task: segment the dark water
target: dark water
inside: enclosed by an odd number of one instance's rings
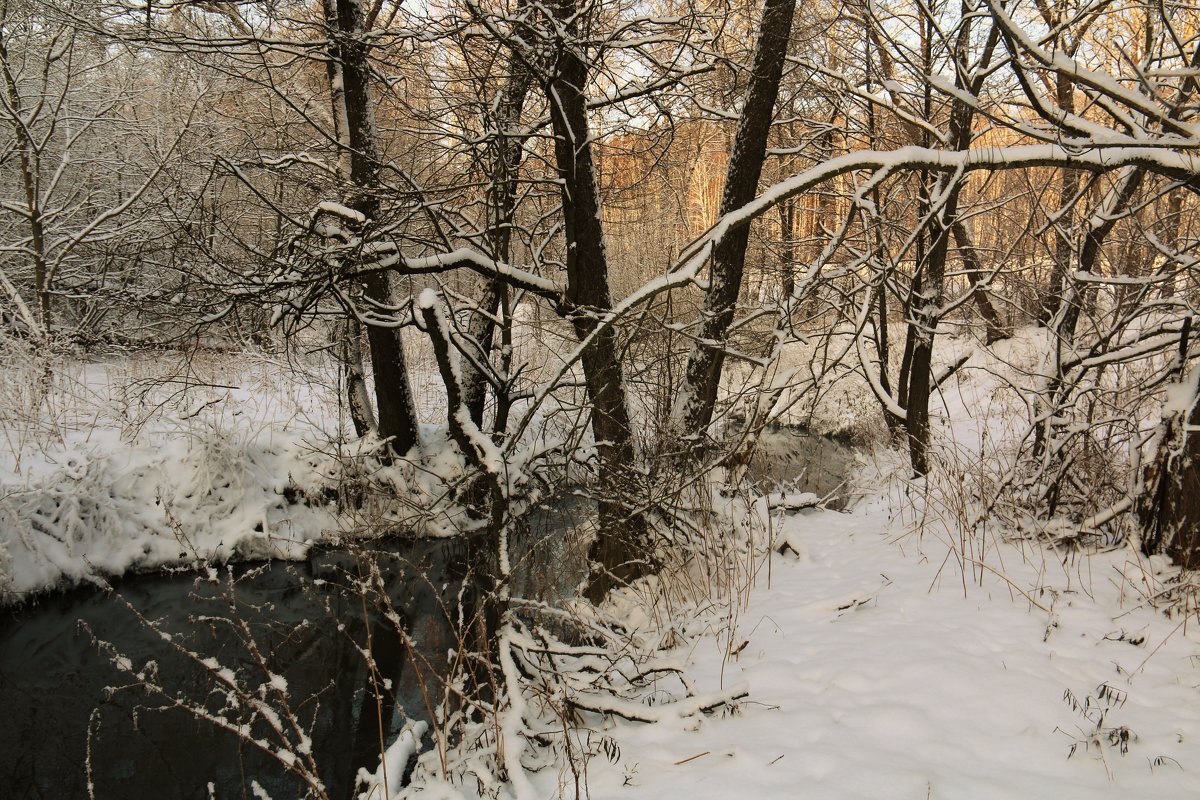
[[[748,467],[747,476],[762,492],[779,491],[811,492],[823,498],[828,497],[827,508],[842,509],[851,500],[847,480],[855,459],[855,451],[849,444],[836,438],[814,434],[801,427],[771,424],[763,429],[755,452]]]
[[[186,798],[218,797],[249,797],[251,776],[276,799],[301,796],[305,788],[275,760],[241,740],[147,692],[112,664],[95,641],[107,641],[138,670],[154,661],[156,680],[175,695],[214,712],[227,706],[211,671],[164,641],[158,630],[170,634],[173,643],[216,660],[253,691],[269,679],[263,668],[284,677],[295,718],[312,738],[321,779],[336,798],[350,796],[356,768],[377,763],[380,732],[394,737],[409,715],[427,717],[421,687],[437,692],[437,678],[447,672],[446,653],[455,644],[460,590],[471,566],[471,547],[459,540],[426,540],[316,554],[309,562],[221,568],[214,582],[191,575],[130,577],[116,584],[112,595],[87,589],[44,598],[33,607],[6,614],[0,624],[0,796],[66,798],[86,796],[86,763],[91,763],[96,798]],[[393,682],[378,703],[367,662],[359,652],[369,639],[380,674]],[[279,746],[263,722],[244,710],[226,716]],[[416,658],[388,617],[387,609],[395,609]],[[375,574],[381,577],[364,591],[358,581]]]

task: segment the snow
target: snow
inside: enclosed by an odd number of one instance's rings
[[[1040,554],[1008,545],[991,556],[1011,581],[1039,587],[1031,595],[1052,612],[1038,610],[992,573],[966,577],[944,562],[954,543],[897,529],[886,502],[879,500],[850,514],[814,510],[780,519],[777,535],[804,547],[805,560],[773,557],[771,586],[762,579],[736,624],[698,642],[690,652],[690,674],[702,687],[747,683],[750,695],[734,715],[709,719],[695,732],[681,726],[616,724],[609,732],[624,755],[616,764],[594,758],[588,769],[591,796],[611,798],[687,797],[691,799],[736,797],[891,798],[1084,798],[1125,797],[1188,798],[1200,795],[1200,703],[1196,703],[1200,634],[1142,602],[1138,582],[1158,579],[1136,555],[1124,550],[1062,565],[1042,563]],[[1097,725],[1064,697],[1108,708],[1096,743]],[[1135,736],[1125,754],[1106,737],[1123,727]],[[539,776],[540,797],[552,797],[553,776]]]
[[[365,215],[358,211],[341,204],[331,201],[323,201],[317,204],[317,211],[344,218],[358,225],[364,224],[367,219]]]
[[[360,768],[358,775],[359,791],[356,796],[361,800],[377,800],[385,797],[384,790],[393,795],[399,788],[405,769],[413,755],[418,752],[422,738],[428,729],[428,723],[421,721],[410,724],[384,752],[377,770],[372,774]]]
[[[1170,412],[1181,414],[1186,413],[1196,401],[1196,387],[1200,378],[1200,370],[1192,369],[1182,381],[1168,384],[1166,388],[1166,399],[1163,409],[1164,414]]]
[[[818,496],[778,486],[752,500],[760,542],[754,588],[727,605],[709,604],[697,611],[688,644],[662,657],[683,664],[696,692],[689,705],[630,707],[628,699],[589,693],[583,719],[612,745],[587,765],[588,793],[596,798],[914,798],[1188,798],[1200,796],[1200,637],[1193,611],[1172,611],[1168,602],[1178,572],[1161,558],[1147,559],[1128,546],[1095,554],[1050,548],[998,532],[979,542],[959,533],[955,517],[929,498],[946,485],[902,480],[887,450],[865,459],[848,514],[821,509]],[[332,398],[262,361],[194,363],[188,391],[173,397],[167,364],[61,363],[59,384],[37,410],[9,418],[0,497],[0,580],[14,593],[143,567],[242,553],[294,557],[338,525],[329,510],[285,501],[288,487],[320,487],[333,463],[321,449],[339,424]],[[1018,437],[1027,391],[1048,353],[1043,332],[1027,330],[986,350],[967,337],[939,336],[937,366],[971,357],[938,394],[935,446],[947,469],[972,469],[1005,457],[1005,442]],[[396,783],[426,731],[415,725],[386,750],[375,772],[361,771],[362,792],[373,797],[404,792]],[[504,749],[510,796],[540,798],[569,793],[573,777],[550,768],[528,773],[514,744]],[[814,413],[791,412],[836,430],[847,408],[879,411],[865,378],[848,375]],[[441,481],[462,467],[461,453],[434,434],[420,469]],[[523,741],[522,698],[502,708],[495,732],[508,743]],[[682,718],[690,710],[745,690],[734,711]],[[260,691],[264,698],[289,694],[282,675],[268,674]],[[427,796],[469,797],[473,787],[437,783]],[[510,649],[501,647],[501,667],[510,683],[519,682]],[[229,686],[237,678],[213,657],[202,662]],[[1169,386],[1167,407],[1178,410],[1191,395]],[[388,469],[398,485],[422,488],[397,465]],[[805,363],[807,347],[796,344],[783,361]],[[606,711],[658,720],[652,724],[625,723]],[[308,756],[306,738],[282,759]],[[670,575],[662,575],[656,592],[671,596]],[[847,352],[858,338],[848,330],[838,333]],[[129,387],[152,384],[157,387],[139,398]],[[433,309],[440,301],[430,293],[418,302]]]
[[[337,526],[334,516],[321,502],[306,502],[305,494],[316,495],[335,473],[336,460],[317,444],[330,438],[322,429],[338,423],[320,415],[332,406],[311,384],[296,379],[285,365],[263,359],[195,356],[184,367],[175,356],[126,361],[61,361],[45,391],[17,394],[16,386],[31,378],[15,365],[3,375],[5,438],[0,453],[0,602],[29,593],[165,565],[193,565],[208,559],[304,557],[310,544]]]

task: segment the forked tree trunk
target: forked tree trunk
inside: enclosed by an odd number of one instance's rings
[[[952,227],[958,223],[958,204],[964,184],[960,175],[946,175],[937,182],[936,191],[922,200],[930,209],[924,235],[929,243],[924,272],[914,278],[908,335],[905,356],[907,371],[906,393],[903,384],[901,404],[906,410],[906,427],[912,468],[915,475],[924,476],[929,470],[930,421],[929,408],[931,393],[935,386],[932,370],[933,349],[943,301],[946,266]],[[970,104],[957,99],[951,107],[947,138],[958,151],[969,149],[973,136],[972,125],[976,109]],[[967,81],[960,69],[956,77],[956,87],[972,94],[979,92],[992,53],[998,42],[998,34],[993,27],[980,56],[980,66],[973,79]],[[967,63],[970,51],[970,20],[965,18],[961,24],[955,50],[962,63]],[[929,46],[933,32],[927,28],[924,46],[926,67],[933,69]],[[941,208],[933,211],[929,196],[942,198]],[[928,112],[931,86],[926,84],[926,119],[931,118]],[[963,5],[964,17],[968,9]]]
[[[929,419],[929,403],[933,387],[932,360],[936,332],[939,322],[951,225],[956,216],[961,184],[948,187],[939,182],[938,194],[948,194],[943,210],[936,214],[929,230],[932,239],[922,283],[922,291],[914,291],[909,331],[911,344],[906,403],[906,424],[912,469],[917,476],[925,475],[929,470],[928,451],[930,438]]]
[[[523,143],[513,130],[519,123],[532,79],[522,60],[515,56],[509,59],[509,76],[501,92],[497,117],[496,142],[488,202],[492,257],[504,263],[510,258],[512,224],[514,219],[519,170],[523,154]],[[468,326],[469,339],[480,362],[487,362],[493,349],[497,313],[507,300],[508,285],[501,279],[481,279],[480,286],[479,311],[472,316]],[[471,417],[477,426],[482,426],[487,384],[484,374],[472,364],[464,363],[464,401]],[[499,403],[495,429],[503,430],[506,422],[501,413],[506,404]]]
[[[345,142],[339,141],[339,148],[349,152],[349,187],[345,204],[364,215],[367,227],[377,222],[380,210],[380,163],[378,137],[370,89],[369,50],[365,37],[363,12],[356,0],[322,0],[331,58],[340,68],[341,83],[331,80],[335,125],[344,125]],[[387,440],[392,454],[403,455],[418,443],[416,418],[403,346],[398,328],[368,324],[367,334],[374,376],[379,435]],[[386,271],[373,271],[362,278],[366,300],[377,308],[386,308],[394,303]],[[339,70],[330,70],[331,78]]]

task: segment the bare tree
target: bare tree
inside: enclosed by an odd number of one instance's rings
[[[160,137],[161,130],[152,129],[129,114],[141,91],[123,53],[111,53],[72,26],[64,25],[34,2],[0,1],[0,123],[8,134],[0,159],[4,175],[0,211],[4,227],[0,266],[0,286],[28,328],[44,338],[56,323],[56,299],[65,291],[77,298],[97,297],[109,288],[125,289],[128,283],[147,284],[113,261],[135,260],[127,245],[138,248],[150,237],[144,220],[135,220],[131,212],[145,201],[189,127],[186,118],[180,129],[169,133],[160,150],[142,144]],[[81,334],[91,325],[85,302],[75,304]],[[79,9],[80,3],[63,3],[66,10]],[[122,163],[146,165],[138,171]]]

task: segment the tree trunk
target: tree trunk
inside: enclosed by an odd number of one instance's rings
[[[1160,220],[1161,229],[1160,236],[1164,244],[1173,251],[1178,251],[1182,222],[1184,191],[1176,189],[1169,194],[1165,218]],[[1161,270],[1171,276],[1162,281],[1159,295],[1163,300],[1174,296],[1177,281],[1174,273],[1181,267],[1177,260],[1168,259]]]
[[[952,233],[964,264],[967,277],[972,284],[971,293],[978,310],[985,323],[987,345],[1012,337],[1012,332],[1003,322],[991,301],[983,279],[983,270],[981,261],[962,220],[955,220],[952,225]]]
[[[701,440],[712,418],[725,355],[726,339],[734,314],[742,282],[750,225],[742,225],[724,235],[717,244],[712,255],[710,284],[705,296],[696,343],[692,349],[674,415],[681,433]],[[747,100],[736,133],[719,214],[723,216],[742,207],[755,197],[766,153],[766,147],[786,55],[795,8],[795,0],[765,0]]]
[[[1048,327],[1060,309],[1067,289],[1066,278],[1071,269],[1071,262],[1074,256],[1074,246],[1072,232],[1076,197],[1080,189],[1081,172],[1064,168],[1059,176],[1058,209],[1059,220],[1053,225],[1055,232],[1054,260],[1047,290],[1037,320]],[[1074,91],[1074,82],[1066,72],[1060,71],[1055,73],[1055,89],[1057,106],[1067,114],[1074,114],[1076,110]],[[1057,29],[1061,16],[1061,10],[1056,12],[1049,4],[1038,5],[1043,19],[1052,30]],[[1073,57],[1078,45],[1060,41],[1056,34],[1054,44],[1063,47],[1069,57]]]
[[[938,195],[948,190],[949,194],[942,210],[936,214],[936,220],[931,226],[932,244],[930,248],[921,291],[914,292],[910,324],[911,357],[909,367],[909,380],[905,407],[907,414],[907,431],[912,468],[915,475],[921,476],[928,472],[929,418],[929,402],[932,389],[932,356],[943,293],[945,269],[949,240],[949,228],[957,213],[959,186],[947,189],[940,185]]]
[[[356,0],[324,0],[324,10],[330,42],[330,55],[341,67],[341,85],[331,82],[335,108],[340,97],[342,109],[335,109],[335,120],[344,119],[346,142],[349,152],[349,186],[345,204],[364,215],[367,227],[377,222],[380,210],[380,164],[378,138],[370,89],[370,73],[362,10]],[[392,454],[403,455],[418,443],[417,422],[399,328],[368,324],[368,335],[375,385],[379,435],[387,440]],[[363,279],[365,297],[376,309],[392,306],[392,294],[387,271],[373,271]]]
[[[1054,258],[1047,292],[1043,299],[1038,319],[1040,324],[1048,326],[1059,312],[1066,292],[1066,275],[1070,272],[1071,262],[1074,256],[1074,247],[1070,231],[1074,212],[1073,204],[1079,191],[1081,174],[1076,170],[1064,169],[1060,175],[1058,203],[1059,220],[1054,224],[1055,235]]]
[[[1042,419],[1035,430],[1033,452],[1036,457],[1046,452],[1059,405],[1065,392],[1064,383],[1067,377],[1064,361],[1072,353],[1079,319],[1088,287],[1080,281],[1073,280],[1067,287],[1069,295],[1062,298],[1063,305],[1056,318],[1055,335],[1055,373],[1048,383],[1046,394],[1047,409],[1040,415]],[[1144,177],[1144,170],[1140,167],[1129,167],[1120,177],[1098,211],[1093,215],[1081,249],[1078,272],[1085,275],[1094,272],[1104,243],[1122,214],[1128,207]]]
[[[340,339],[342,364],[346,374],[346,394],[351,420],[357,436],[361,437],[376,429],[376,421],[370,402],[363,367],[360,324],[355,320],[349,317],[340,327],[337,335]]]
[[[11,67],[10,55],[7,45],[7,32],[0,27],[0,66],[2,70],[14,137],[19,156],[22,185],[25,196],[25,207],[20,214],[25,219],[30,237],[30,256],[33,262],[35,295],[37,307],[37,321],[42,335],[49,335],[52,322],[52,281],[46,249],[46,237],[44,213],[41,204],[41,165],[39,149],[25,124],[22,96]],[[4,22],[5,8],[0,10],[0,26]]]
[[[924,271],[914,276],[914,286],[910,298],[909,336],[905,355],[908,362],[907,392],[900,404],[906,409],[906,424],[912,468],[916,476],[926,475],[929,468],[928,451],[930,438],[929,407],[931,393],[935,386],[932,373],[933,348],[944,294],[944,281],[951,229],[958,221],[958,205],[963,184],[960,175],[948,174],[938,180],[935,193],[924,189],[922,206],[929,209],[922,238],[929,242]],[[976,110],[971,104],[956,99],[951,107],[947,139],[959,151],[968,149],[973,137],[972,124]],[[956,77],[956,87],[972,94],[978,93],[992,53],[998,41],[998,34],[993,27],[984,47],[974,78],[968,82],[960,68]],[[955,46],[956,62],[966,64],[970,51],[970,21],[964,3],[963,18]],[[933,37],[932,23],[927,21],[924,31],[923,51],[927,74],[932,74],[932,60],[929,48]],[[930,104],[931,84],[925,83],[925,119],[932,119]],[[943,198],[941,209],[933,210],[929,197]]]
[[[512,130],[519,122],[531,81],[529,72],[519,57],[509,59],[510,74],[499,98],[493,174],[489,188],[490,242],[493,258],[504,263],[510,259],[511,230],[514,214],[519,170],[523,155],[523,142]],[[502,304],[507,306],[507,284],[499,279],[482,279],[480,283],[479,310],[472,315],[468,328],[470,342],[477,349],[474,355],[484,364],[490,359],[495,335],[495,318]],[[471,417],[477,426],[482,426],[487,384],[484,373],[467,361],[463,366],[465,403]],[[499,418],[499,403],[495,429],[504,430],[506,420]]]
[[[790,302],[795,289],[795,202],[794,198],[790,198],[779,205],[779,213],[781,230],[782,290],[782,299],[784,303]]]
[[[588,75],[576,41],[561,42],[556,69],[546,88],[554,136],[555,159],[560,179],[567,255],[567,284],[568,316],[580,341],[593,336],[581,357],[586,389],[592,408],[592,429],[599,457],[598,478],[603,494],[598,501],[599,525],[596,539],[588,553],[594,567],[584,594],[597,603],[613,588],[648,573],[650,566],[644,519],[636,509],[639,490],[635,476],[635,452],[616,335],[611,326],[599,326],[597,317],[612,308],[597,179],[592,155],[584,89]],[[558,21],[573,35],[576,28],[576,0],[559,0],[553,8]]]
[[[1197,400],[1200,388],[1193,383],[1191,407],[1185,411],[1165,411],[1160,426],[1157,451],[1152,462],[1147,466],[1143,475],[1144,488],[1137,498],[1137,510],[1143,533],[1142,548],[1147,555],[1166,553],[1185,569],[1200,569],[1200,404]],[[1186,317],[1183,324],[1177,366],[1178,376],[1182,378],[1186,369],[1191,317]]]

